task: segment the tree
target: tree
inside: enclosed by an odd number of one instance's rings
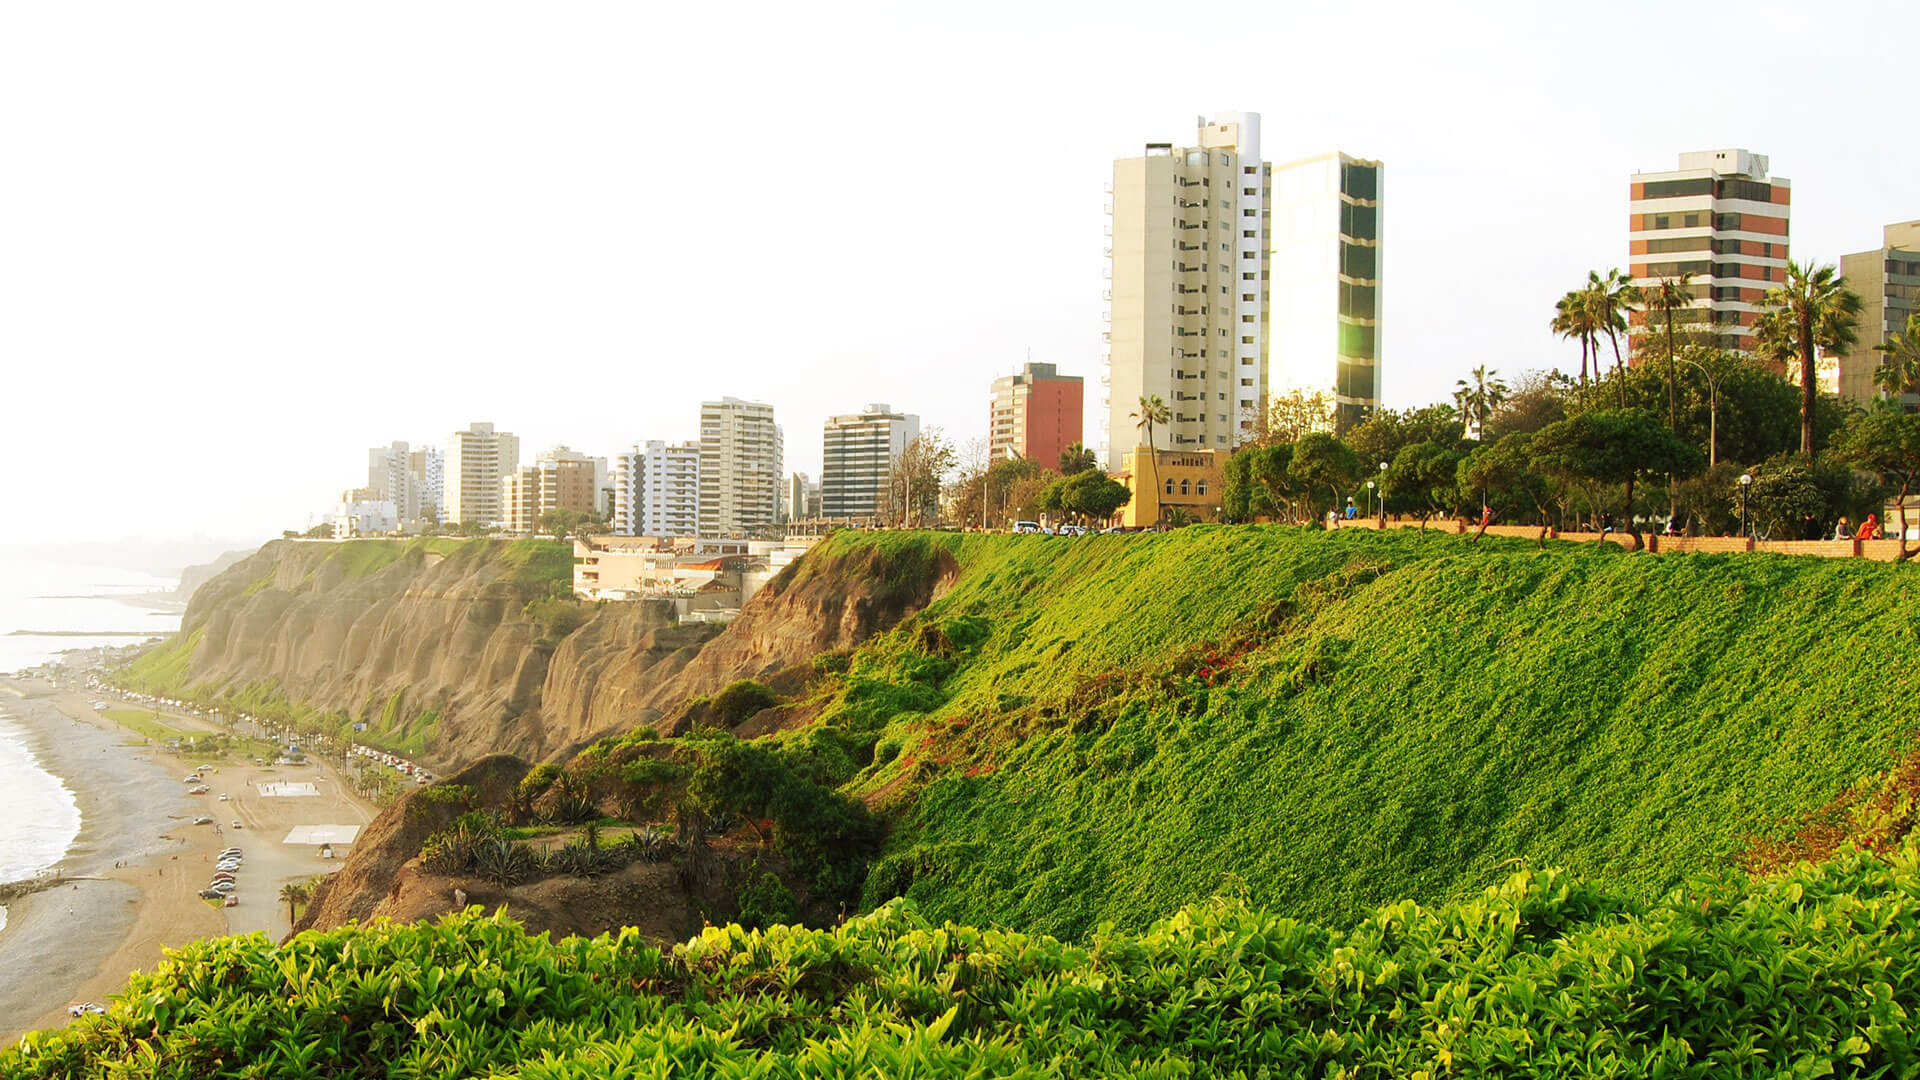
[[[1446,509],[1453,503],[1457,485],[1457,471],[1461,456],[1458,452],[1431,442],[1423,442],[1404,447],[1391,463],[1386,475],[1386,491],[1389,496],[1414,510],[1420,518],[1420,529],[1424,533],[1428,519]]]
[[[1784,456],[1751,469],[1752,483],[1747,485],[1732,484],[1727,492],[1729,505],[1738,507],[1764,535],[1799,540],[1802,524],[1809,519],[1823,523],[1827,515],[1828,502],[1815,479],[1813,466],[1802,459]]]
[[[1666,350],[1666,375],[1668,394],[1668,415],[1669,427],[1677,432],[1676,355],[1674,328],[1674,311],[1691,307],[1695,297],[1687,287],[1691,274],[1683,273],[1677,276],[1664,278],[1642,289],[1641,294],[1650,324],[1657,313],[1664,321]]]
[[[994,461],[981,476],[979,513],[983,524],[992,521],[1004,522],[1027,517],[1038,508],[1036,504],[1039,495],[1057,475],[1031,459],[1014,457]]]
[[[1764,352],[1777,359],[1796,358],[1799,366],[1801,390],[1801,455],[1810,462],[1815,452],[1816,351],[1842,352],[1857,341],[1857,324],[1862,301],[1832,264],[1799,263],[1788,260],[1786,285],[1769,289],[1760,303],[1766,310],[1757,328]]]
[[[1336,422],[1336,403],[1332,396],[1320,391],[1308,392],[1296,389],[1280,395],[1267,395],[1251,415],[1243,417],[1252,424],[1250,442],[1258,447],[1297,442],[1305,435],[1316,432],[1333,432]]]
[[[1512,385],[1504,399],[1492,407],[1482,439],[1497,440],[1509,434],[1522,432],[1531,433],[1566,417],[1568,402],[1572,395],[1572,379],[1556,371],[1535,371],[1524,372]]]
[[[1159,395],[1140,395],[1138,405],[1138,410],[1129,415],[1136,420],[1136,428],[1144,428],[1150,449],[1155,449],[1154,428],[1156,424],[1165,425],[1171,423],[1171,411],[1169,407]]]
[[[1920,311],[1909,314],[1904,330],[1890,333],[1886,342],[1873,348],[1885,355],[1875,374],[1875,382],[1888,399],[1895,402],[1920,380]]]
[[[1359,470],[1359,461],[1352,449],[1339,439],[1325,432],[1313,432],[1293,443],[1289,471],[1309,492],[1324,484],[1330,496],[1328,506],[1338,505],[1340,487],[1352,484]]]
[[[1096,455],[1077,440],[1062,451],[1059,460],[1059,471],[1062,476],[1071,476],[1084,471],[1097,469],[1098,463]]]
[[[1530,506],[1539,517],[1540,531],[1537,541],[1543,548],[1548,528],[1547,509],[1552,494],[1544,478],[1533,468],[1530,446],[1534,435],[1528,432],[1517,432],[1503,437],[1496,443],[1481,446],[1459,461],[1455,478],[1463,494],[1474,492],[1489,509]],[[1486,530],[1488,519],[1484,515],[1472,539],[1477,542]]]
[[[289,882],[282,886],[279,895],[280,900],[289,904],[289,913],[290,929],[297,919],[297,905],[304,904],[311,898],[311,888],[307,883]]]
[[[1626,331],[1628,324],[1627,314],[1640,300],[1639,292],[1630,279],[1617,269],[1610,269],[1604,278],[1590,270],[1587,303],[1593,308],[1594,320],[1599,330],[1609,337],[1616,360],[1615,371],[1616,377],[1625,369],[1617,335]],[[1624,395],[1619,405],[1625,408]]]
[[[1591,501],[1599,505],[1598,487],[1623,484],[1622,518],[1636,549],[1643,543],[1634,520],[1634,487],[1644,477],[1661,474],[1691,475],[1705,460],[1697,449],[1685,443],[1643,409],[1582,412],[1543,429],[1534,436],[1529,450],[1535,467],[1585,485]]]
[[[1490,372],[1483,364],[1472,369],[1472,382],[1457,380],[1454,402],[1459,414],[1466,420],[1476,439],[1483,439],[1489,414],[1506,398],[1508,387],[1497,376],[1497,371]]]
[[[968,526],[978,525],[982,529],[987,527],[987,503],[985,497],[985,479],[991,464],[989,445],[985,439],[977,437],[969,440],[959,451],[956,470],[948,486],[946,493],[952,503],[957,523]]]
[[[1433,442],[1449,449],[1460,449],[1465,439],[1465,427],[1455,409],[1447,404],[1436,404],[1413,410],[1399,411],[1381,410],[1344,434],[1343,439],[1356,453],[1363,471],[1374,469],[1380,463],[1390,463],[1404,447],[1421,442]]]
[[[570,536],[587,534],[604,526],[604,521],[597,515],[569,509],[555,508],[541,512],[536,525],[536,531],[553,536],[557,540],[564,541]]]
[[[1550,325],[1553,332],[1564,338],[1577,338],[1581,345],[1581,367],[1579,384],[1583,391],[1588,381],[1589,356],[1597,331],[1596,316],[1590,305],[1590,298],[1585,290],[1571,290],[1556,302],[1555,315]]]
[[[946,478],[956,464],[956,451],[938,427],[930,427],[915,438],[892,460],[883,494],[882,514],[902,527],[911,527],[936,516],[939,496]]]
[[[1043,509],[1075,515],[1089,521],[1106,521],[1121,507],[1130,502],[1131,494],[1127,487],[1096,469],[1088,469],[1053,481],[1039,496],[1038,505]]]
[[[1907,528],[1906,501],[1920,472],[1920,414],[1909,414],[1893,409],[1879,409],[1858,417],[1850,424],[1835,448],[1835,456],[1843,462],[1879,475],[1885,483],[1898,486],[1896,504],[1899,514],[1897,536],[1901,541],[1901,560],[1910,559],[1905,543]]]

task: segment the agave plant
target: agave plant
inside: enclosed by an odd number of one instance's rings
[[[479,842],[474,849],[473,866],[479,876],[490,883],[500,887],[508,887],[529,879],[536,868],[534,856],[524,845],[504,840],[493,839]]]

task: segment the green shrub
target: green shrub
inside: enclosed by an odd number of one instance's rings
[[[762,710],[780,704],[780,698],[770,687],[756,681],[743,679],[730,684],[713,697],[710,704],[713,715],[727,725],[737,725]]]
[[[763,872],[739,893],[739,924],[751,929],[759,929],[795,922],[799,915],[798,901],[778,876],[770,872]]]
[[[0,1074],[15,1080],[196,1080],[207,1077],[511,1077],[517,1080],[707,1076],[1356,1077],[1625,1077],[1913,1076],[1919,1070],[1920,866],[1911,847],[1887,858],[1853,853],[1767,881],[1704,878],[1651,902],[1544,871],[1523,870],[1477,898],[1436,908],[1392,903],[1339,930],[1220,900],[1187,908],[1137,934],[1105,931],[1084,947],[1037,935],[932,922],[903,901],[829,929],[715,927],[668,951],[645,944],[632,928],[594,939],[531,937],[505,918],[469,912],[429,924],[375,924],[302,934],[279,946],[262,935],[194,941],[132,979],[106,1012],[0,1049]],[[773,917],[778,898],[764,878],[752,889],[756,916]]]

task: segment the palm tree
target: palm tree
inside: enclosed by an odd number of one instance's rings
[[[1816,382],[1816,350],[1843,351],[1857,341],[1856,325],[1863,301],[1849,288],[1835,266],[1796,262],[1788,260],[1786,285],[1769,289],[1760,305],[1768,309],[1758,330],[1766,349],[1777,356],[1797,355],[1800,368],[1802,428],[1801,453],[1812,460]]]
[[[1579,290],[1571,290],[1556,303],[1556,314],[1550,325],[1552,331],[1562,338],[1578,338],[1582,347],[1582,359],[1580,381],[1583,391],[1587,381],[1589,348],[1593,340],[1594,325],[1583,292]]]
[[[1626,406],[1626,390],[1622,372],[1623,364],[1618,335],[1626,330],[1628,324],[1627,313],[1640,303],[1640,292],[1629,278],[1616,268],[1609,270],[1604,278],[1590,270],[1586,293],[1597,330],[1605,333],[1611,342],[1616,361],[1615,371],[1621,407]]]
[[[1667,381],[1670,430],[1677,431],[1677,401],[1675,361],[1674,311],[1691,307],[1695,297],[1687,287],[1691,274],[1683,273],[1677,276],[1664,278],[1640,290],[1650,322],[1656,311],[1662,316],[1665,326],[1667,365]]]
[[[285,883],[279,893],[279,900],[289,903],[289,910],[290,930],[296,919],[296,905],[305,903],[310,899],[311,891],[308,885],[296,882]]]
[[[1874,347],[1875,351],[1886,354],[1875,374],[1875,381],[1888,398],[1897,404],[1901,396],[1920,379],[1920,311],[1909,315],[1905,330],[1889,333],[1886,343]]]
[[[1473,383],[1463,379],[1457,381],[1454,399],[1459,411],[1472,425],[1476,438],[1484,438],[1485,423],[1491,411],[1507,399],[1509,387],[1497,377],[1497,371],[1490,371],[1483,365],[1472,370]]]
[[[1156,423],[1163,425],[1169,424],[1171,420],[1171,410],[1159,395],[1140,395],[1139,400],[1139,410],[1131,414],[1131,418],[1136,419],[1136,427],[1145,429],[1150,449],[1154,449],[1154,427]]]

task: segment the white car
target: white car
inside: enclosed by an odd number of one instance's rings
[[[229,793],[221,793],[218,797],[218,801],[229,801]]]

